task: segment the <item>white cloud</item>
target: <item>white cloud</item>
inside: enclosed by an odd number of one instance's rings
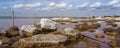
[[[51,6],[51,7],[56,5],[57,4],[53,2],[48,5]]]
[[[119,3],[119,0],[113,0],[109,2],[108,5],[111,6],[115,5]]]
[[[58,8],[66,8],[68,5],[65,3],[59,3],[61,4],[57,4],[53,7]]]
[[[41,6],[41,3],[35,3],[33,4],[17,4],[13,5],[13,8],[36,8]]]
[[[97,2],[89,6],[92,8],[98,8],[102,6],[102,3],[101,2]]]
[[[72,7],[71,3],[69,6],[67,3],[55,3],[53,2],[49,4],[48,7],[42,8],[42,10],[50,10],[63,9],[68,9]]]

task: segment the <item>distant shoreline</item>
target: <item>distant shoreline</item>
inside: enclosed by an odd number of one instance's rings
[[[15,19],[25,19],[23,18],[27,19],[31,19],[35,18],[39,19],[40,18],[60,18],[58,17],[15,17]],[[84,19],[88,19],[92,17],[71,17],[69,18],[73,18]],[[1,16],[3,17],[0,17],[0,19],[12,19],[12,17],[11,16],[7,17],[9,16],[5,17]]]

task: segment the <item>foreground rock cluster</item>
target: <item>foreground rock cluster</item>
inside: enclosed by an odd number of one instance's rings
[[[19,28],[17,26],[13,26],[8,29],[9,30],[4,30],[3,27],[0,31],[0,34],[2,34],[0,37],[0,45],[1,43],[0,48],[10,48],[11,45],[15,42],[19,40],[22,36],[20,36],[19,32]]]
[[[53,24],[52,26],[52,23],[56,23],[55,24],[57,23],[53,22],[50,21],[50,24],[45,24],[49,22],[49,21],[46,22],[42,22],[42,24],[32,25],[23,25],[21,28],[23,36],[22,34],[22,36],[19,34],[20,32],[18,27],[17,26],[13,26],[11,27],[7,30],[5,30],[1,29],[0,32],[1,36],[0,37],[0,48],[41,48],[41,47],[45,48],[43,47],[48,48],[66,48],[65,46],[70,44],[73,40],[76,41],[74,40],[79,40],[80,36],[80,32],[79,31],[72,28],[67,28],[62,31],[64,32],[57,32],[56,29],[57,26]],[[60,33],[61,34],[56,34],[56,33]]]

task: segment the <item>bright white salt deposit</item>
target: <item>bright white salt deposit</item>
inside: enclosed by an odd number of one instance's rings
[[[73,20],[71,18],[65,17],[62,17],[58,18],[52,18],[52,20]]]
[[[120,20],[120,18],[115,18],[115,20]]]
[[[57,28],[57,24],[59,24],[51,20],[46,18],[42,18],[40,22],[41,26],[41,28],[52,29],[56,29]]]
[[[96,17],[98,18],[94,18],[97,19],[103,19],[100,17]]]
[[[37,29],[34,25],[23,25],[21,28],[22,31],[24,31],[32,33]]]

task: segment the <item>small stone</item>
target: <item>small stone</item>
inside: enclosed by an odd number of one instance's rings
[[[95,29],[88,29],[89,32],[95,32]]]
[[[98,38],[104,38],[105,36],[100,34],[96,34],[95,37]]]
[[[118,39],[117,38],[117,36],[109,35],[108,38],[110,40]]]

